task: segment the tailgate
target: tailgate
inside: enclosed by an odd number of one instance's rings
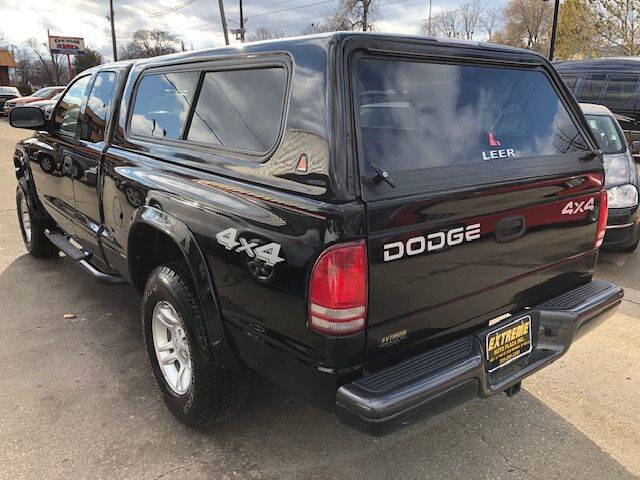
[[[355,60],[354,88],[358,142],[368,219],[369,293],[367,362],[372,370],[488,324],[489,319],[523,309],[589,280],[598,254],[594,246],[603,180],[602,157],[592,154],[593,143],[573,105],[562,99],[550,74],[541,67],[529,68],[416,61],[364,54]]]

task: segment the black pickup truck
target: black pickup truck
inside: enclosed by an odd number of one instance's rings
[[[548,61],[533,52],[484,44],[374,34],[334,33],[101,65],[78,75],[69,85],[48,120],[37,107],[11,110],[11,125],[36,130],[15,149],[18,215],[27,249],[35,257],[56,257],[62,251],[102,283],[131,283],[142,297],[142,327],[153,374],[169,408],[183,423],[200,429],[241,410],[254,373],[320,406],[337,412],[344,422],[371,433],[382,433],[472,397],[518,393],[522,379],[562,356],[579,334],[614,312],[624,293],[620,287],[592,278],[608,218],[602,156],[578,105]]]

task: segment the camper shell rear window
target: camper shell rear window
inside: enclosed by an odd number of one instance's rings
[[[361,57],[355,64],[354,92],[361,151],[366,166],[375,163],[388,172],[400,172],[453,166],[472,165],[493,168],[525,157],[536,163],[538,157],[561,155],[588,150],[586,143],[546,74],[540,70],[440,63],[369,57]]]

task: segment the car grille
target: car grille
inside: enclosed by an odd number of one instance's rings
[[[626,242],[624,241],[630,240],[634,226],[629,226],[631,227],[622,228],[608,229],[605,234],[604,241],[604,245],[611,245]]]

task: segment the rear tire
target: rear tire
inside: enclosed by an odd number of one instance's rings
[[[35,215],[30,207],[25,194],[22,188],[18,185],[16,193],[16,201],[19,223],[24,243],[27,250],[31,255],[41,258],[46,258],[57,257],[59,250],[49,240],[44,233],[45,229],[45,223]]]
[[[210,348],[201,307],[189,274],[182,265],[174,263],[158,267],[152,272],[147,281],[142,302],[142,325],[145,344],[154,378],[168,408],[181,422],[194,429],[204,429],[237,413],[243,408],[250,390],[251,378],[249,371],[234,372],[224,369]]]

